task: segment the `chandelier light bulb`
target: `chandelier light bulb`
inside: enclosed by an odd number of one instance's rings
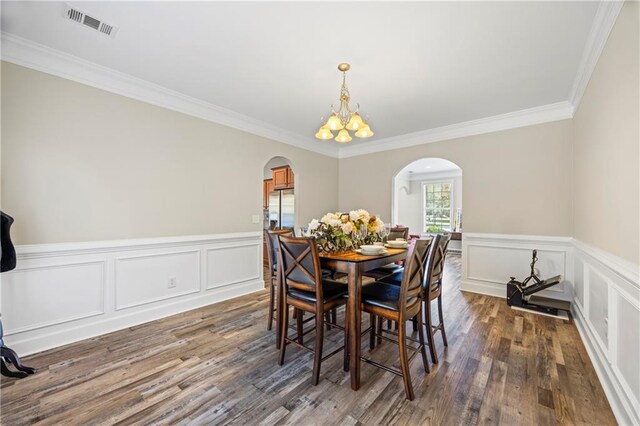
[[[352,139],[348,132],[344,129],[342,129],[338,134],[335,139],[337,142],[342,143],[346,143],[351,141]]]
[[[328,128],[326,124],[321,127],[315,135],[316,138],[323,140],[333,139],[334,136],[330,129]]]
[[[363,127],[364,123],[358,113],[354,113],[351,117],[350,120],[346,126],[346,130],[356,131],[362,127]]]
[[[368,125],[365,124],[364,127],[360,128],[359,130],[355,132],[355,136],[359,138],[368,138],[374,135],[374,132],[371,131]]]
[[[340,119],[337,114],[335,114],[335,113],[331,115],[327,121],[326,126],[331,130],[342,130],[344,126],[343,125]]]

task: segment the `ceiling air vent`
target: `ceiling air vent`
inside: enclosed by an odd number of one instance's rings
[[[66,5],[64,14],[66,18],[80,24],[113,38],[114,38],[118,30],[118,27],[100,20],[92,16],[87,15],[86,13],[69,5]]]

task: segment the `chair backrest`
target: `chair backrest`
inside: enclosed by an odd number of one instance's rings
[[[267,245],[267,250],[269,266],[270,270],[273,270],[275,265],[277,265],[279,243],[278,242],[278,235],[293,236],[293,230],[284,229],[282,230],[265,230],[264,235]]]
[[[418,306],[420,302],[420,297],[422,293],[423,285],[427,268],[427,260],[432,242],[432,238],[416,240],[409,254],[405,263],[403,278],[400,289],[400,313],[409,313],[410,310]]]
[[[316,292],[316,300],[323,300],[322,281],[322,276],[319,257],[315,239],[311,238],[299,238],[280,235],[278,237],[280,249],[278,253],[278,259],[282,281],[287,294],[292,287],[298,290]]]
[[[398,238],[402,238],[406,240],[408,240],[409,234],[409,229],[408,227],[404,227],[396,226],[390,230],[390,233],[388,237],[388,240],[394,240]]]
[[[452,235],[437,235],[435,238],[429,259],[426,278],[424,288],[425,292],[430,293],[439,290],[442,282],[442,277],[444,270],[447,249],[451,236]]]

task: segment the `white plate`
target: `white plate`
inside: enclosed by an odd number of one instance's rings
[[[408,244],[406,243],[403,245],[391,245],[387,243],[386,245],[385,243],[385,247],[392,248],[400,249],[404,248],[408,248]]]
[[[379,252],[374,253],[372,252],[364,252],[360,249],[356,249],[355,252],[363,255],[370,256],[375,256],[387,254],[388,252],[387,250],[383,250]]]

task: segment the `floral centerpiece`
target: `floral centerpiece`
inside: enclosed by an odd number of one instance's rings
[[[308,227],[309,233],[312,237],[316,238],[318,246],[322,251],[333,252],[345,251],[358,248],[362,244],[371,244],[377,241],[382,241],[382,236],[385,226],[382,220],[378,217],[374,215],[370,215],[366,210],[360,209],[347,212],[326,213],[320,220],[314,219],[310,222]]]

